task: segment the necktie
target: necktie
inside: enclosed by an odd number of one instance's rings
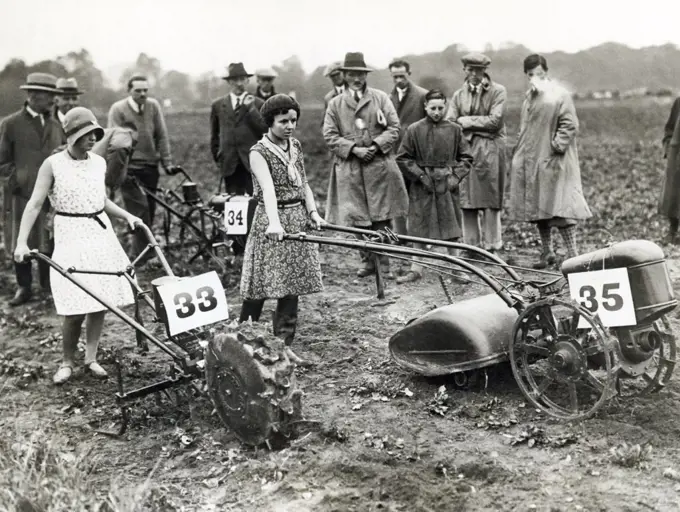
[[[354,98],[357,103],[360,101],[360,97],[359,96],[358,91],[354,91]]]
[[[236,109],[238,109],[241,105],[241,101],[240,97],[237,97],[236,102],[235,110]]]
[[[141,104],[138,105],[139,109],[139,114],[142,115],[143,115],[144,111],[143,105]]]

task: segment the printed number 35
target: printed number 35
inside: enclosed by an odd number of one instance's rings
[[[623,306],[623,298],[618,293],[612,293],[620,287],[620,283],[608,283],[603,285],[602,296],[602,307],[607,311],[611,312],[620,310]],[[596,289],[592,286],[588,285],[583,285],[579,291],[579,297],[582,299],[581,304],[592,313],[596,313],[599,308]]]
[[[176,306],[180,306],[176,310],[177,317],[181,319],[187,318],[193,315],[196,311],[196,306],[193,301],[193,296],[187,292],[181,292],[174,296],[174,302]],[[217,305],[217,301],[214,296],[214,290],[209,286],[205,286],[196,290],[197,303],[199,311],[206,312],[213,310]]]

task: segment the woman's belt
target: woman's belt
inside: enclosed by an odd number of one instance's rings
[[[277,201],[277,205],[278,209],[283,209],[297,206],[302,204],[302,200],[298,199],[293,199],[289,200],[285,200]],[[264,206],[264,202],[260,201],[259,200],[258,205]]]
[[[98,222],[103,229],[106,229],[106,226],[102,220],[97,216],[105,211],[102,209],[98,211],[91,213],[77,213],[56,211],[54,215],[59,215],[67,217],[79,217],[90,218]]]

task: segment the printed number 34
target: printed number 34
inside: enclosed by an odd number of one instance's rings
[[[242,211],[237,211],[239,212],[235,214],[234,210],[229,210],[227,214],[227,221],[229,225],[235,225],[237,220],[239,226],[243,226],[243,216]]]
[[[193,296],[187,292],[180,292],[174,296],[174,305],[179,306],[176,310],[177,317],[181,319],[187,318],[193,315],[196,311],[196,305],[193,301]],[[214,291],[212,287],[208,286],[204,286],[196,290],[197,303],[199,311],[203,312],[207,312],[212,310],[216,307],[218,303],[214,296]]]
[[[624,304],[622,296],[617,293],[612,293],[620,288],[620,283],[608,283],[603,285],[602,294],[602,307],[607,311],[612,312],[620,310]],[[593,286],[585,285],[579,289],[579,296],[581,300],[581,304],[594,315],[598,310],[600,305],[598,301],[597,292]]]

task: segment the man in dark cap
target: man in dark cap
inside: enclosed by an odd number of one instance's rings
[[[348,82],[348,90],[330,101],[325,114],[323,131],[324,139],[335,157],[330,173],[326,218],[329,223],[341,224],[380,229],[391,226],[392,219],[406,216],[408,209],[408,198],[403,178],[395,159],[394,146],[399,137],[399,121],[397,113],[388,95],[384,92],[367,86],[367,73],[373,70],[365,65],[363,53],[346,53],[342,69]],[[375,261],[366,253],[361,253],[363,265],[357,274],[360,278],[376,273]],[[389,260],[383,256],[380,265],[389,279],[393,277],[389,271]]]
[[[55,98],[58,93],[56,76],[44,73],[30,73],[21,89],[27,90],[27,100],[21,110],[5,118],[0,125],[0,178],[3,182],[3,236],[6,254],[13,254],[22,215],[33,190],[39,169],[43,162],[57,147],[66,142],[61,124],[52,116]],[[25,303],[32,297],[32,262],[15,263],[15,272],[18,287],[10,305],[15,306]],[[47,201],[34,225],[29,238],[29,247],[48,254],[53,251],[47,227],[48,206]],[[38,265],[40,283],[44,290],[49,290],[49,267],[40,261]]]
[[[274,84],[275,79],[278,77],[278,73],[272,68],[262,68],[255,71],[257,86],[255,96],[265,101],[276,94],[276,90]]]
[[[324,74],[331,82],[334,88],[328,92],[324,97],[324,115],[330,101],[337,96],[344,93],[347,88],[347,84],[345,78],[344,73],[341,69],[344,62],[338,61],[330,64],[324,69]],[[322,126],[323,124],[323,117],[322,119]]]
[[[505,87],[491,80],[487,70],[491,60],[485,55],[471,52],[462,58],[466,78],[463,87],[457,90],[451,99],[447,118],[461,125],[463,133],[469,144],[474,161],[474,168],[460,184],[460,202],[463,214],[463,233],[465,242],[471,245],[482,246],[492,252],[502,249],[501,217],[506,169],[505,146],[506,131],[504,123],[505,105],[507,95]]]
[[[233,63],[228,65],[228,74],[222,78],[227,81],[230,92],[226,96],[219,98],[212,103],[210,116],[211,130],[210,148],[214,160],[220,168],[227,193],[239,195],[254,193],[249,163],[249,150],[263,135],[268,129],[259,112],[265,101],[247,93],[246,88],[251,74],[247,73],[242,63]]]

